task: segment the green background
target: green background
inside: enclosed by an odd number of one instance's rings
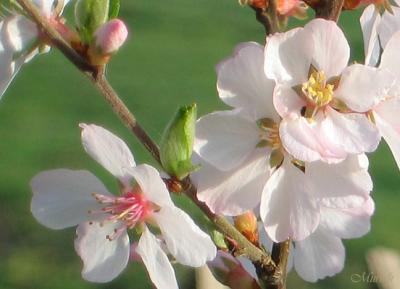
[[[132,264],[113,282],[102,285],[85,282],[80,275],[81,263],[73,248],[74,230],[52,231],[38,224],[33,218],[30,212],[31,193],[29,187],[29,180],[40,171],[57,168],[88,169],[104,181],[110,189],[116,189],[115,181],[85,153],[80,143],[79,122],[94,123],[106,127],[126,140],[133,152],[138,163],[152,161],[149,155],[115,116],[102,98],[85,78],[58,52],[54,50],[49,54],[35,58],[32,62],[24,66],[0,103],[0,288],[15,289],[41,289],[94,288],[133,289],[150,288],[145,270],[139,264]],[[255,20],[251,9],[239,7],[236,0],[180,0],[158,1],[123,1],[120,17],[126,21],[130,31],[129,41],[113,59],[107,70],[110,81],[140,122],[155,140],[159,140],[163,128],[178,106],[197,102],[200,115],[224,107],[217,97],[215,67],[218,62],[231,54],[235,45],[244,41],[264,41],[263,29]],[[386,146],[383,142],[378,151],[370,156],[376,206],[371,233],[360,239],[346,241],[347,257],[344,271],[337,275],[314,284],[304,282],[294,273],[290,274],[288,288],[302,289],[331,288],[373,288],[375,284],[351,283],[351,274],[361,274],[366,271],[365,256],[367,250],[377,245],[400,249],[398,221],[400,214],[399,172]],[[361,62],[363,53],[361,34],[358,22],[360,12],[344,12],[340,21],[351,43],[353,59]],[[190,270],[176,265],[181,288],[194,288],[194,273]],[[178,200],[185,206],[190,205],[183,200]]]

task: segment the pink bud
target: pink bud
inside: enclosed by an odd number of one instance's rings
[[[95,45],[101,54],[106,55],[114,53],[123,45],[127,37],[128,33],[127,27],[125,26],[124,22],[118,19],[114,19],[104,24],[96,30],[95,35]]]

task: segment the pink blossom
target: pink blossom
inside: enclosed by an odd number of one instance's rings
[[[364,202],[372,188],[372,182],[367,171],[368,161],[365,156],[350,156],[344,161],[333,166],[319,160],[311,163],[300,161],[292,156],[282,145],[280,132],[283,125],[272,104],[274,82],[266,78],[262,71],[264,58],[263,47],[255,43],[243,43],[236,48],[234,55],[217,66],[218,79],[217,86],[220,98],[235,109],[224,111],[218,111],[204,116],[197,121],[194,151],[199,155],[194,158],[194,163],[202,163],[202,169],[192,175],[198,189],[198,198],[207,204],[214,213],[235,216],[242,214],[249,210],[260,207],[260,215],[270,238],[277,242],[291,238],[295,240],[303,240],[315,231],[319,224],[322,199],[328,198],[339,207],[350,208]],[[295,128],[299,134],[304,133],[304,129]]]
[[[142,232],[136,250],[148,270],[151,280],[157,288],[178,288],[173,269],[166,254],[155,237],[146,224],[156,225],[160,230],[169,252],[182,264],[197,267],[214,258],[216,250],[209,236],[199,229],[187,214],[173,204],[165,185],[156,169],[146,164],[136,165],[133,156],[123,141],[103,128],[93,125],[82,124],[82,142],[86,151],[100,164],[119,180],[121,187],[121,194],[117,196],[111,194],[97,178],[89,172],[62,169],[43,172],[34,177],[31,183],[33,197],[31,207],[33,215],[42,224],[53,229],[60,229],[77,225],[75,248],[83,261],[82,277],[91,282],[107,282],[118,276],[128,263],[130,252],[128,230],[135,228]]]
[[[303,28],[294,29],[284,33],[276,34],[268,38],[265,55],[265,70],[267,77],[274,79],[277,83],[274,93],[274,105],[283,120],[279,132],[283,145],[288,152],[296,158],[303,161],[309,161],[322,160],[329,163],[335,163],[344,160],[348,154],[355,154],[374,151],[379,143],[380,137],[379,132],[365,114],[375,105],[381,101],[393,85],[394,79],[388,71],[358,64],[347,66],[350,50],[343,33],[334,22],[320,19],[314,19]]]

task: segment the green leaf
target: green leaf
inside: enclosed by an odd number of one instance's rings
[[[75,4],[75,20],[77,28],[84,43],[90,43],[93,37],[94,32],[103,24],[108,21],[109,9],[109,0],[78,0]]]
[[[118,17],[120,8],[120,0],[110,0],[109,7],[109,17],[108,15],[109,20],[113,19]]]

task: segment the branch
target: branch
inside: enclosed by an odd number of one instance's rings
[[[304,2],[315,10],[316,16],[318,18],[323,18],[328,20],[332,20],[336,22],[338,21],[341,12],[343,7],[344,1],[345,0],[305,0]]]
[[[113,110],[121,120],[134,134],[137,138],[145,147],[149,151],[156,161],[160,163],[159,150],[156,144],[139,124],[134,116],[129,110],[108,82],[103,73],[101,68],[97,67],[91,65],[74,50],[51,25],[46,19],[42,17],[36,7],[31,4],[30,0],[17,0],[18,2],[32,18],[37,24],[39,28],[53,45],[59,49],[76,67],[88,77],[111,106]],[[208,207],[197,199],[195,187],[188,178],[184,187],[189,189],[185,192],[193,201],[209,218],[217,227],[223,233],[236,241],[241,252],[245,255],[258,267],[263,269],[265,276],[277,270],[276,266],[270,255],[254,245],[249,241],[228,221],[222,216],[216,215],[210,211]]]

